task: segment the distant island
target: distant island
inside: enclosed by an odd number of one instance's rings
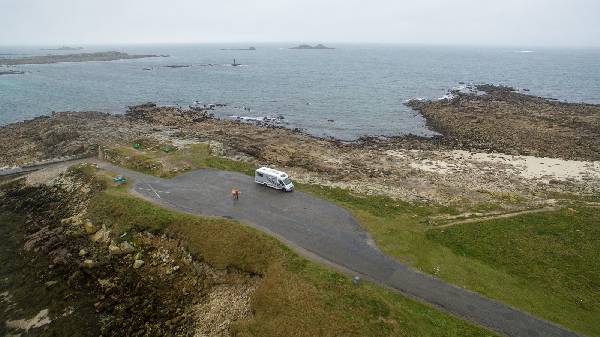
[[[48,64],[64,62],[76,62],[99,61],[110,61],[124,59],[135,59],[153,57],[168,57],[168,55],[130,55],[126,53],[111,51],[106,52],[86,53],[77,54],[57,55],[34,56],[18,58],[0,58],[0,65],[13,65],[36,64]]]
[[[255,51],[256,49],[256,48],[252,46],[248,48],[223,48],[219,50],[225,50],[242,51]]]
[[[291,49],[336,49],[334,48],[328,47],[322,44],[320,44],[313,46],[305,44],[303,44],[298,46],[290,48]]]
[[[41,50],[59,51],[67,51],[82,50],[83,48],[84,47],[79,47],[61,46],[63,47],[55,48],[42,48]]]
[[[11,75],[20,74],[24,74],[24,72],[22,71],[8,70],[4,70],[0,69],[0,75]]]

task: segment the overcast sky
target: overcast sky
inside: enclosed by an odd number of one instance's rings
[[[496,1],[474,0],[241,0],[172,0],[168,1],[150,0],[0,0],[0,45],[23,45],[38,44],[53,45],[76,44],[161,43],[244,42],[331,42],[413,43],[465,45],[568,46],[589,46],[600,47],[600,0],[504,0]]]

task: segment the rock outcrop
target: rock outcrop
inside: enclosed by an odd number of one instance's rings
[[[103,183],[76,170],[71,170],[53,181],[50,185],[29,186],[19,182],[0,187],[0,215],[9,212],[22,215],[25,220],[19,231],[23,231],[25,240],[16,255],[27,259],[26,264],[40,266],[29,282],[48,288],[61,286],[51,307],[50,317],[67,317],[87,314],[79,326],[69,326],[70,332],[82,336],[166,336],[195,336],[207,331],[216,333],[211,335],[228,336],[231,323],[236,320],[247,318],[251,315],[249,299],[255,288],[259,278],[237,270],[217,270],[205,263],[194,258],[181,244],[181,240],[145,232],[129,233],[131,240],[122,240],[108,226],[80,220],[85,217],[90,198],[104,190]],[[49,325],[49,321],[43,324],[27,327],[30,334],[37,335],[38,328],[49,334],[62,336],[62,324]],[[22,313],[20,301],[13,301],[8,317]],[[6,332],[18,334],[24,331],[20,325],[12,324]],[[89,226],[100,229],[90,236]],[[6,295],[13,290],[8,286]],[[216,308],[213,303],[224,304]]]
[[[322,139],[282,127],[232,120],[223,120],[212,117],[208,106],[191,110],[174,107],[162,107],[152,103],[130,107],[126,115],[112,115],[89,112],[66,112],[0,127],[0,166],[12,166],[36,160],[77,153],[94,153],[100,148],[130,147],[142,139],[153,139],[155,143],[184,147],[194,143],[211,143],[212,154],[282,168],[292,174],[293,178],[302,182],[347,188],[365,194],[382,194],[407,200],[421,200],[449,203],[457,200],[490,201],[489,191],[498,192],[508,191],[535,195],[549,192],[590,193],[600,189],[596,176],[597,165],[590,161],[600,159],[599,123],[598,105],[564,103],[514,92],[507,88],[481,85],[475,93],[456,92],[441,101],[411,101],[409,105],[423,112],[432,127],[442,134],[432,138],[409,136],[385,138],[365,137],[351,143],[328,139]],[[149,160],[134,168],[146,172],[173,171],[168,162]],[[107,153],[112,162],[119,163],[119,158],[129,153]],[[568,174],[556,171],[555,165],[565,165]],[[553,158],[545,160],[512,155],[527,155]],[[567,162],[566,159],[576,159],[583,162]]]
[[[305,44],[301,44],[301,45],[295,47],[289,48],[292,49],[317,49],[321,50],[326,49],[336,49],[334,48],[328,47],[322,44],[318,44],[314,46],[309,45]]]
[[[600,160],[600,105],[577,103],[566,103],[516,92],[513,88],[489,85],[478,85],[475,92],[468,93],[453,91],[443,99],[426,101],[413,99],[406,104],[423,114],[429,126],[443,135],[442,140],[447,144],[455,148],[482,151],[492,151],[517,155],[525,155],[582,160]]]

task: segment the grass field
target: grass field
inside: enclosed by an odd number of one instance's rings
[[[356,196],[344,190],[300,185],[302,189],[316,195],[336,202],[350,210],[373,236],[381,249],[394,257],[419,269],[458,285],[523,309],[534,314],[591,336],[600,336],[600,245],[600,209],[574,204],[559,211],[527,214],[506,218],[471,223],[440,229],[430,225],[427,219],[440,214],[456,214],[453,208],[412,204],[377,196]]]
[[[430,221],[434,216],[455,215],[460,212],[455,208],[426,204],[409,203],[384,197],[355,195],[346,190],[296,183],[298,189],[335,202],[350,210],[372,235],[381,249],[397,259],[423,271],[465,288],[478,292],[591,336],[600,336],[600,299],[598,295],[600,287],[600,236],[597,229],[600,219],[600,209],[581,206],[583,201],[597,201],[599,197],[560,196],[561,199],[569,199],[568,203],[575,212],[569,211],[567,205],[562,211],[530,214],[507,218],[470,223],[442,229],[435,229],[435,222]],[[243,172],[250,174],[254,168],[251,164],[213,157],[207,147],[203,151],[201,145],[191,153],[199,154],[196,165],[200,167],[212,167]],[[498,210],[497,205],[475,205],[470,211],[481,211]],[[512,195],[506,194],[498,197],[519,203]],[[177,154],[185,159],[190,153],[182,153]]]
[[[225,170],[242,172],[248,174],[254,174],[255,167],[253,164],[241,161],[236,161],[221,157],[212,155],[209,144],[205,143],[193,144],[180,149],[175,148],[170,145],[160,144],[155,144],[147,142],[140,142],[142,146],[138,149],[123,147],[113,148],[105,150],[105,155],[109,161],[130,169],[157,176],[168,178],[189,170],[203,168],[213,168]],[[163,151],[168,147],[173,150],[167,152]]]
[[[594,336],[600,336],[600,209],[582,206],[562,209],[558,211],[525,215],[470,224],[457,225],[443,230],[432,230],[427,233],[427,238],[450,248],[456,255],[472,258],[514,277],[524,289],[536,290],[535,296],[515,297],[505,290],[504,295],[500,292],[495,296],[504,296],[524,307],[530,307],[531,311],[544,312],[547,318]]]
[[[262,280],[252,299],[253,319],[235,324],[234,331],[237,336],[467,336],[493,336],[491,332],[456,318],[431,307],[367,282],[357,286],[352,283],[349,277],[315,264],[299,256],[274,239],[256,230],[231,220],[219,218],[197,217],[166,210],[130,195],[122,188],[108,188],[90,202],[89,214],[93,222],[110,224],[120,232],[147,230],[158,232],[171,232],[185,239],[188,248],[193,255],[219,268],[236,268],[261,275]]]

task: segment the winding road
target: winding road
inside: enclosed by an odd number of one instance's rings
[[[235,219],[265,231],[321,260],[363,276],[408,295],[430,303],[460,317],[477,323],[505,335],[523,337],[554,337],[581,336],[557,325],[465,289],[455,286],[411,268],[382,253],[372,242],[369,236],[348,211],[334,204],[301,192],[286,193],[255,184],[252,178],[239,173],[207,169],[190,172],[171,179],[162,179],[121,168],[99,161],[98,166],[134,179],[131,189],[143,197],[168,208],[201,215],[217,216]],[[238,188],[242,193],[239,200],[232,200],[230,194],[231,188]]]

